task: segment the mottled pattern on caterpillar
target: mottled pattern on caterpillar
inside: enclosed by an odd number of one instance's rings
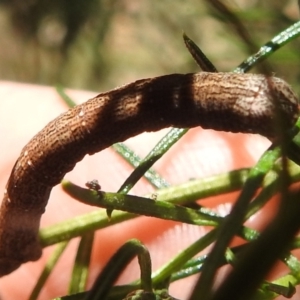
[[[0,276],[10,273],[25,262],[37,260],[42,252],[38,237],[40,219],[45,209],[52,187],[58,184],[67,172],[74,168],[75,164],[87,154],[93,154],[106,148],[113,144],[146,131],[156,131],[166,127],[194,127],[199,126],[216,130],[260,134],[270,138],[276,136],[275,111],[280,112],[281,124],[292,128],[299,113],[297,98],[287,83],[276,77],[267,78],[262,75],[223,73],[209,73],[204,72],[195,74],[176,74],[140,80],[99,95],[92,99],[65,112],[52,121],[34,137],[23,149],[10,175],[0,210]]]

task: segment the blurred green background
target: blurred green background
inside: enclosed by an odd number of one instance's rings
[[[200,71],[186,49],[182,40],[183,31],[195,41],[220,71],[230,71],[246,58],[249,51],[225,18],[203,0],[0,0],[0,79],[51,85],[61,84],[66,87],[103,91],[140,78],[156,76],[171,73],[183,73]],[[262,45],[282,30],[289,26],[299,18],[299,10],[296,0],[287,1],[277,0],[237,0],[233,1],[223,1],[240,17],[257,45]],[[269,61],[276,75],[283,78],[293,85],[294,89],[299,93],[298,83],[300,78],[300,40],[295,40],[276,53]]]

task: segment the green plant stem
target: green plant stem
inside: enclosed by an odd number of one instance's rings
[[[69,294],[73,294],[85,291],[88,277],[89,265],[91,257],[92,249],[94,238],[94,232],[89,232],[81,237],[74,264],[73,266],[72,275],[69,288]]]
[[[145,246],[137,240],[134,239],[127,242],[117,250],[117,251],[106,265],[101,273],[96,280],[93,286],[85,298],[85,300],[95,300],[99,299],[103,300],[106,299],[109,292],[114,283],[120,274],[120,270],[123,270],[130,261],[138,254],[138,258],[141,271],[141,286],[145,291],[152,292],[151,269],[151,261],[149,253]]]
[[[152,167],[154,163],[164,155],[183,135],[185,135],[188,130],[184,129],[173,128],[163,137],[145,158],[141,161],[139,165],[130,175],[125,181],[119,189],[118,192],[123,194],[127,194],[130,190],[143,175]],[[160,179],[161,182],[164,179]]]
[[[72,197],[86,204],[92,205],[109,209],[120,210],[143,215],[186,223],[207,226],[215,226],[222,218],[212,214],[208,214],[206,209],[204,213],[200,210],[196,210],[173,204],[166,201],[157,201],[147,198],[129,195],[123,195],[119,193],[110,193],[85,189],[66,181],[62,183],[63,190]]]
[[[238,190],[243,186],[248,173],[248,169],[243,169],[202,179],[192,180],[183,184],[160,190],[157,191],[157,201],[168,201],[174,204],[186,204],[191,203],[199,199],[204,199],[211,196],[218,195],[222,193],[227,193]],[[109,222],[107,221],[107,217],[104,211],[97,210],[87,214],[70,219],[40,230],[40,234],[41,244],[45,247],[61,241],[83,235],[87,231],[100,229],[129,219],[137,217],[138,215],[115,211]],[[150,195],[145,197],[150,197]]]
[[[271,41],[267,42],[264,46],[260,47],[259,51],[255,54],[253,55],[248,58],[237,67],[234,71],[234,72],[239,73],[244,73],[248,71],[255,65],[264,60],[277,50],[300,35],[300,21],[295,23],[274,37]]]
[[[59,259],[66,248],[69,242],[70,241],[65,241],[58,244],[57,245],[54,252],[52,254],[50,258],[44,268],[30,295],[29,300],[34,300],[38,299],[38,297],[49,276]]]
[[[199,279],[189,300],[197,300],[200,294],[203,299],[210,299],[214,277],[217,270],[223,258],[226,248],[244,221],[248,205],[258,188],[261,184],[265,175],[272,167],[276,160],[280,157],[281,151],[279,147],[276,147],[265,152],[255,167],[251,169],[247,180],[244,185],[244,187],[235,204],[230,214],[225,219],[221,226],[218,229],[218,237],[214,246],[208,258],[203,265],[202,275]]]
[[[118,143],[113,145],[112,146],[112,150],[113,149],[119,154],[131,165],[135,168],[138,168],[142,161],[142,159],[123,143]],[[170,186],[170,184],[156,172],[153,169],[149,168],[143,175],[155,188],[160,189],[165,188]],[[123,190],[125,191],[129,191],[130,187],[128,187]],[[131,176],[134,176],[132,172]],[[126,186],[126,183],[122,184]],[[130,179],[133,180],[135,179]],[[132,185],[132,180],[131,183]]]

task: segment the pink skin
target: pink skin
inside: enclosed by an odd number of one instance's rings
[[[198,128],[192,130],[177,144],[171,150],[168,154],[155,165],[155,169],[172,184],[181,183],[192,178],[198,178],[220,173],[234,169],[252,166],[270,143],[266,138],[253,135],[234,134],[204,130]],[[0,82],[0,128],[1,136],[0,159],[0,193],[2,193],[12,167],[22,148],[29,140],[35,134],[52,119],[65,110],[66,106],[53,88],[7,82]],[[209,229],[187,225],[151,218],[142,217],[97,232],[92,261],[91,275],[89,279],[89,287],[105,263],[118,247],[131,238],[137,238],[146,244],[150,251],[154,270],[160,266],[190,243],[198,238]],[[89,180],[98,179],[103,191],[116,191],[133,169],[109,148],[108,149],[91,157],[87,157],[70,173],[65,177],[82,186]],[[16,271],[0,280],[1,299],[27,299],[32,288],[53,248],[49,247],[44,250],[44,255],[39,261],[25,264]],[[42,219],[42,227],[88,212],[95,209],[79,203],[72,199],[63,192],[60,186],[56,186],[53,190],[45,213]],[[78,240],[72,241],[63,257],[48,281],[39,299],[49,299],[67,293],[68,283],[72,262]],[[130,140],[126,143],[141,156],[146,155],[167,130],[152,134],[143,134]],[[202,200],[203,204],[214,208],[223,213],[228,212],[231,203],[238,193],[231,194]],[[249,227],[262,228],[268,221],[275,210],[276,199],[248,222]],[[171,287],[170,293],[180,299],[186,299],[193,280],[183,280]],[[137,262],[133,262],[118,282],[126,283],[137,277]],[[78,103],[93,97],[96,93],[80,91],[69,91],[69,95]],[[130,193],[142,195],[153,191],[152,187],[142,179]],[[275,275],[282,274],[282,268],[278,268]],[[299,295],[295,295],[293,299],[298,299]]]

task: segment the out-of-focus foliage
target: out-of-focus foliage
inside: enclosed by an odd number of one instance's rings
[[[182,41],[182,32],[185,31],[202,49],[220,71],[230,71],[246,57],[249,52],[224,17],[207,5],[207,1],[201,0],[71,0],[0,0],[0,79],[38,83],[52,85],[59,83],[68,87],[91,89],[102,91],[141,78],[161,75],[174,72],[182,73],[198,71],[198,67],[193,61]],[[285,1],[234,0],[226,2],[241,19],[251,34],[253,39],[258,46],[266,42],[279,32],[297,20],[299,16],[297,0]],[[286,79],[297,91],[297,83],[300,78],[300,58],[299,51],[300,41],[293,41],[271,57],[272,68],[277,75]]]

